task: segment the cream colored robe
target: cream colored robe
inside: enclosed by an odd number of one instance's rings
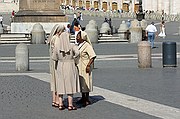
[[[56,79],[56,72],[55,68],[57,64],[56,63],[56,62],[52,60],[52,56],[55,45],[55,41],[60,39],[59,38],[57,35],[54,35],[51,40],[50,43],[49,54],[50,52],[50,60],[49,64],[50,68],[50,72],[51,78],[50,83],[51,91],[52,91],[56,92],[57,90],[57,89],[56,82],[57,84]]]
[[[80,54],[80,58],[78,66],[79,71],[80,81],[81,92],[91,92],[93,90],[92,81],[92,72],[88,73],[86,73],[86,68],[91,58],[96,57],[96,55],[93,49],[92,45],[91,45],[87,42],[85,41],[81,47],[79,47]]]
[[[72,43],[70,52],[64,56],[63,55],[62,51],[61,53],[58,47],[55,47],[52,58],[53,60],[58,61],[57,70],[57,93],[60,94],[73,94],[79,92],[80,92],[80,88],[79,77],[78,70],[75,64],[75,59],[79,56],[79,52],[78,47],[73,44]]]

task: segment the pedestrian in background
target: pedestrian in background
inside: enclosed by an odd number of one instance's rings
[[[89,91],[90,93],[93,89],[92,80],[92,67],[93,67],[92,65],[96,57],[96,55],[93,49],[92,45],[88,36],[86,32],[84,31],[79,31],[76,38],[78,43],[80,54],[80,59],[78,64],[79,74],[80,81],[80,85],[82,96],[82,97],[78,102],[83,104],[83,108],[84,107],[92,103],[90,101],[89,98]]]
[[[14,21],[15,11],[13,10],[11,14],[11,17],[13,23]]]
[[[160,27],[160,32],[158,36],[164,38],[165,38],[166,35],[165,30],[165,23],[166,22],[162,21]]]
[[[80,20],[83,21],[83,16],[81,11],[80,14]]]
[[[68,98],[68,109],[69,111],[78,109],[73,105],[73,94],[80,92],[79,77],[78,70],[76,66],[76,62],[75,62],[79,56],[79,52],[78,47],[74,44],[70,44],[70,34],[66,32],[62,32],[64,33],[61,33],[60,38],[55,44],[55,48],[54,50],[52,59],[58,62],[57,65],[57,93],[59,96],[59,110],[64,110],[65,108],[63,102],[63,95],[67,94]]]
[[[78,21],[76,22],[74,22],[74,26],[75,36],[75,44],[77,44],[77,42],[76,38],[77,34],[81,29],[81,27]]]
[[[77,16],[75,12],[74,15],[74,19],[77,19]]]
[[[128,27],[129,29],[131,25],[131,22],[129,18],[126,23]]]
[[[0,15],[0,23],[3,28],[3,17],[4,16]]]
[[[148,38],[148,40],[151,44],[151,48],[156,48],[154,46],[154,42],[155,38],[157,35],[157,29],[155,25],[154,26],[154,22],[150,22],[152,23],[146,27],[146,35]]]
[[[67,24],[66,28],[66,32],[70,33],[70,29],[71,25],[69,24]]]
[[[165,13],[164,15],[164,10],[162,10],[162,14],[161,15],[162,21],[164,21],[164,17]]]
[[[77,14],[77,20],[81,21],[79,20],[81,20],[81,15],[79,11]]]
[[[64,26],[62,25],[56,24],[53,28],[51,32],[47,42],[49,45],[50,63],[49,61],[50,73],[51,76],[50,85],[52,93],[52,106],[55,107],[59,107],[59,101],[57,93],[57,82],[56,75],[57,65],[57,61],[52,60],[52,55],[54,51],[55,46],[55,42],[59,40],[60,33],[61,34],[64,30]]]
[[[70,29],[70,33],[75,34],[74,26],[77,21],[77,24],[80,24],[78,20],[75,18],[74,18],[71,24]]]

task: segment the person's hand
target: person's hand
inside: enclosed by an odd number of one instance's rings
[[[90,65],[87,65],[86,69],[86,73],[90,73]]]

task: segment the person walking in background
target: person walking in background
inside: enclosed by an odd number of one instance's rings
[[[50,47],[49,48],[50,60],[49,64],[50,70],[51,79],[50,81],[50,85],[52,93],[52,106],[55,107],[59,107],[59,101],[57,93],[57,82],[56,75],[57,65],[57,61],[53,61],[52,59],[52,55],[54,50],[55,44],[56,41],[60,39],[59,38],[60,34],[64,31],[64,27],[65,26],[56,24],[51,31],[50,35],[47,42],[48,43]]]
[[[70,33],[70,29],[71,25],[69,24],[67,24],[66,28],[66,32]]]
[[[76,38],[78,43],[80,54],[80,59],[78,65],[80,80],[80,85],[81,89],[82,97],[78,102],[83,104],[83,108],[84,107],[92,103],[90,101],[89,98],[89,92],[91,92],[93,88],[92,83],[92,66],[91,66],[93,63],[96,57],[96,55],[93,49],[92,45],[88,36],[86,32],[84,31],[79,31]]]
[[[164,10],[162,10],[161,18],[163,22],[164,21],[164,17],[165,13],[164,15]]]
[[[108,20],[105,16],[105,18],[104,22],[107,22],[108,24]]]
[[[62,32],[64,33],[61,33],[60,38],[55,44],[55,47],[52,58],[54,61],[58,62],[57,69],[57,93],[59,96],[59,110],[64,110],[65,108],[63,102],[63,95],[66,94],[68,95],[68,109],[69,111],[78,109],[73,105],[73,94],[80,92],[79,76],[77,66],[76,68],[76,63],[77,59],[79,56],[79,52],[78,47],[74,44],[70,44],[70,34],[66,32]]]
[[[13,10],[11,14],[11,21],[14,22],[15,11]]]
[[[4,16],[0,15],[0,23],[3,28],[3,17]]]
[[[77,19],[77,16],[75,12],[74,15],[74,19]]]
[[[131,25],[131,22],[129,18],[126,23],[128,27],[129,29]]]
[[[70,29],[70,33],[75,34],[74,26],[77,21],[77,24],[81,24],[79,22],[76,18],[74,18],[71,25]]]
[[[148,38],[148,40],[151,44],[151,48],[156,48],[154,46],[154,42],[155,38],[157,35],[157,29],[154,24],[154,22],[150,22],[152,23],[146,27],[146,35]]]
[[[81,11],[80,14],[80,20],[83,21],[83,16]]]
[[[78,21],[76,21],[75,23],[74,21],[74,25],[75,37],[75,44],[77,44],[76,38],[77,34],[81,29],[80,25]]]
[[[165,23],[166,22],[162,21],[160,27],[160,32],[158,36],[164,38],[165,38],[166,34],[165,33]]]
[[[77,20],[79,20],[80,22],[81,18],[80,13],[79,11],[77,14]]]

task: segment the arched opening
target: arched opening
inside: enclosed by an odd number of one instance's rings
[[[90,8],[90,1],[86,1],[86,9],[89,10]]]
[[[76,0],[72,0],[72,5],[75,9],[76,5]]]
[[[79,7],[82,7],[82,0],[80,0],[79,3]]]
[[[94,8],[97,9],[98,7],[98,1],[94,1]]]
[[[112,10],[117,10],[117,4],[118,3],[114,2],[112,4]]]
[[[102,7],[104,11],[107,11],[107,2],[103,2],[103,6]]]
[[[129,12],[129,4],[127,3],[123,3],[123,11],[125,12]]]
[[[69,5],[69,2],[71,1],[67,0],[66,1],[66,5]]]
[[[138,3],[134,5],[134,12],[138,12],[139,10],[139,4]]]

